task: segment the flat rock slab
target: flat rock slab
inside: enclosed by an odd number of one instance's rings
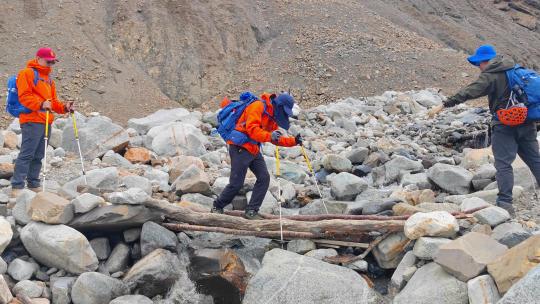
[[[75,218],[69,225],[77,229],[84,230],[122,230],[143,225],[146,221],[151,221],[160,222],[160,214],[143,206],[123,205],[110,205],[96,208],[87,213],[81,215]]]
[[[535,235],[510,249],[502,256],[488,265],[487,269],[489,273],[494,279],[501,294],[509,290],[511,286],[523,277],[533,268],[537,266],[540,262],[540,235]]]
[[[435,257],[435,262],[444,268],[448,272],[460,280],[465,282],[477,276],[485,271],[487,264],[495,260],[506,253],[507,247],[499,243],[485,234],[475,232],[471,232],[463,236],[439,247],[439,251]]]

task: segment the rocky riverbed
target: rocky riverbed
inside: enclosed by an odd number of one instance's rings
[[[536,185],[527,167],[518,159],[514,165],[517,217],[513,218],[504,210],[494,205],[497,189],[487,127],[490,117],[484,110],[463,105],[446,111],[434,119],[427,119],[426,109],[440,103],[444,97],[433,89],[405,92],[387,92],[380,96],[346,99],[309,109],[294,108],[296,116],[289,131],[291,135],[301,134],[316,174],[310,175],[300,147],[280,148],[281,178],[275,179],[275,146],[263,144],[263,153],[272,176],[271,186],[261,209],[262,213],[279,214],[278,200],[282,201],[282,213],[286,215],[318,215],[327,213],[359,215],[408,215],[403,231],[385,236],[364,259],[342,262],[365,251],[351,244],[329,245],[306,240],[292,240],[282,247],[276,240],[253,237],[241,237],[211,232],[172,232],[162,226],[163,216],[144,204],[151,199],[165,200],[178,207],[209,211],[214,199],[227,184],[230,167],[225,143],[215,133],[216,113],[191,111],[182,108],[158,111],[146,117],[130,119],[126,128],[97,113],[76,114],[88,183],[84,184],[70,118],[58,118],[53,125],[48,152],[46,194],[26,190],[12,198],[9,182],[20,143],[20,128],[16,120],[0,134],[0,294],[0,303],[118,304],[183,303],[497,303],[532,303],[540,296],[538,288],[531,288],[540,277],[540,232],[540,203],[535,195]],[[242,211],[251,195],[255,177],[249,174],[245,187],[229,208]],[[451,215],[480,207],[486,207],[460,219]],[[315,179],[320,186],[322,198],[317,190]]]

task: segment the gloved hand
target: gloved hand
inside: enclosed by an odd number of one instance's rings
[[[68,112],[73,112],[75,110],[74,103],[73,101],[70,101],[65,104],[65,111]]]
[[[47,99],[47,100],[44,101],[41,106],[41,109],[47,111],[51,111],[52,109],[51,101]]]
[[[281,131],[277,130],[271,133],[271,139],[272,143],[278,143],[279,141],[279,140],[283,134]]]
[[[295,136],[295,139],[296,145],[302,146],[303,144],[303,140],[300,134],[299,134]]]

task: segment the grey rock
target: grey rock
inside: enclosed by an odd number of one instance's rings
[[[37,271],[38,267],[35,263],[28,262],[19,258],[17,258],[11,262],[8,267],[7,271],[10,276],[14,279],[18,281],[28,280],[32,278]]]
[[[314,249],[316,250],[312,250],[306,253],[305,256],[311,257],[320,260],[322,260],[327,257],[334,257],[338,255],[338,252],[334,249]]]
[[[407,251],[403,257],[392,275],[388,289],[388,292],[392,295],[396,295],[405,285],[408,280],[408,276],[407,270],[412,267],[416,264],[417,259],[415,255],[412,251]]]
[[[482,180],[484,179],[491,180],[495,178],[496,170],[493,164],[484,164],[478,168],[474,174],[473,179],[474,180]]]
[[[362,272],[367,272],[369,267],[369,265],[367,261],[363,260],[359,260],[352,263],[346,265],[347,268],[357,271]]]
[[[425,237],[420,237],[415,243],[413,250],[414,255],[420,259],[427,260],[432,260],[437,254],[440,246],[447,243],[451,242],[451,240],[445,238]]]
[[[367,215],[375,214],[388,210],[392,210],[392,207],[399,201],[393,200],[386,200],[384,201],[365,201],[362,207],[362,214]]]
[[[68,271],[68,272],[77,274],[97,269],[98,265],[98,260],[88,241],[85,236],[73,228],[63,225],[49,225],[33,222],[24,227],[21,231],[20,237],[26,249],[31,255],[34,258],[41,263],[50,267],[54,267]]]
[[[133,167],[133,165],[130,161],[126,159],[121,155],[111,150],[108,150],[104,155],[102,159],[102,164],[104,164],[110,166],[119,167],[129,169]]]
[[[150,180],[152,184],[159,185],[160,190],[163,191],[170,191],[167,189],[170,189],[169,182],[169,175],[168,173],[161,170],[156,169],[152,168],[147,168],[144,173],[144,177]]]
[[[100,304],[107,303],[113,299],[129,293],[129,287],[123,282],[100,273],[94,272],[87,272],[80,275],[72,286],[71,297],[74,304]]]
[[[139,205],[143,204],[145,202],[150,199],[150,195],[141,188],[131,188],[127,190],[122,192],[115,192],[111,193],[108,197],[109,202],[113,204]]]
[[[473,215],[480,223],[487,224],[493,227],[505,222],[511,218],[510,214],[502,208],[496,206],[492,206],[475,212],[474,211]]]
[[[460,210],[464,212],[470,210],[486,206],[487,207],[491,206],[491,204],[487,203],[487,202],[480,198],[474,197],[470,197],[472,198],[467,198],[463,200],[460,206]]]
[[[141,228],[133,228],[123,231],[124,239],[127,243],[131,243],[136,241],[139,240],[141,232]]]
[[[0,276],[0,303],[5,303],[5,304],[9,303],[13,300],[13,296],[7,283],[4,276]]]
[[[179,276],[182,275],[182,268],[176,255],[164,249],[157,249],[146,256],[135,264],[129,271],[123,279],[127,284],[134,285],[137,292],[151,298],[159,294],[162,294],[168,291],[173,285]]]
[[[36,196],[36,193],[28,189],[23,189],[16,199],[16,203],[12,211],[12,214],[18,223],[24,225],[28,224],[31,220],[30,214],[28,212],[28,206],[33,198]]]
[[[529,303],[536,303],[540,297],[540,288],[538,288],[538,282],[540,282],[540,265],[530,270],[527,274],[517,282],[507,291],[502,299],[497,303],[500,304]]]
[[[10,243],[12,240],[14,234],[13,232],[11,223],[3,217],[0,217],[0,254],[3,253],[6,248]],[[14,220],[13,222],[13,226],[15,226]]]
[[[385,169],[385,184],[390,184],[396,181],[399,177],[402,172],[415,171],[423,170],[423,164],[419,161],[414,161],[408,158],[398,155],[392,159],[384,165]]]
[[[373,249],[372,253],[380,267],[384,269],[395,269],[399,264],[401,260],[405,253],[403,249],[409,245],[411,241],[401,232],[397,233],[392,233],[382,241]]]
[[[179,194],[190,193],[210,193],[210,183],[208,175],[204,171],[204,170],[195,165],[191,165],[179,176],[173,184],[174,187]]]
[[[88,171],[86,175],[87,177],[88,186],[91,188],[107,191],[116,191],[119,184],[118,171],[117,167],[106,167],[108,168],[96,169]],[[77,187],[80,186],[85,185],[83,177],[81,176],[63,185],[60,192],[64,197],[74,198],[78,196]]]
[[[72,200],[72,204],[74,208],[75,213],[85,213],[90,211],[99,206],[104,204],[105,200],[102,198],[98,196],[88,193],[83,193]]]
[[[472,173],[465,169],[461,167],[438,163],[436,164],[428,170],[428,176],[430,180],[438,186],[446,191],[451,194],[467,194],[470,192],[471,182],[473,177]]]
[[[42,285],[41,285],[35,282],[27,280],[25,280],[18,282],[13,288],[13,293],[17,295],[20,294],[26,295],[30,298],[36,298],[41,297],[41,296],[44,291],[45,286],[43,282]]]
[[[426,173],[419,173],[415,174],[409,173],[405,173],[402,177],[400,181],[401,185],[405,186],[410,185],[416,185],[419,190],[430,189],[432,187],[430,182]]]
[[[319,260],[278,249],[273,249],[265,254],[261,269],[249,282],[244,299],[242,304],[274,303],[309,304],[313,303],[324,304],[342,303],[346,304],[361,303],[382,303],[380,296],[368,286],[364,279],[352,270],[323,262]],[[274,292],[280,289],[279,293]],[[283,282],[288,282],[284,286]]]
[[[300,209],[299,214],[304,215],[332,214],[343,214],[347,207],[347,203],[338,201],[330,201],[317,199],[313,201],[309,204]]]
[[[213,205],[214,199],[199,193],[188,193],[183,195],[182,195],[180,200],[199,204],[203,206],[211,208]]]
[[[469,302],[469,304],[480,304],[499,303],[500,295],[494,281],[490,275],[483,275],[472,279],[467,282]]]
[[[143,256],[145,256],[150,253],[154,251],[155,249],[162,248],[170,250],[175,250],[178,243],[176,235],[171,231],[165,228],[160,225],[153,222],[146,222],[142,227],[141,235],[140,239],[141,247],[141,252]]]
[[[139,188],[145,191],[148,195],[152,195],[152,184],[149,179],[141,176],[135,175],[130,175],[123,177],[121,183],[125,185],[127,189],[134,188]]]
[[[0,274],[5,274],[7,272],[8,266],[4,259],[0,257]]]
[[[498,189],[491,190],[485,190],[472,193],[464,195],[452,195],[444,197],[444,202],[453,203],[458,204],[458,205],[462,203],[464,199],[474,197],[480,198],[491,204],[495,204],[497,199]],[[524,191],[523,187],[518,186],[513,187],[513,199],[516,200],[520,198]]]
[[[331,190],[334,196],[339,200],[352,200],[359,194],[363,191],[367,189],[368,186],[366,181],[352,174],[346,172],[342,172],[331,178],[330,181]]]
[[[189,124],[176,122],[156,126],[150,129],[146,137],[145,146],[161,156],[173,156],[177,155],[200,156],[207,152],[205,146],[209,141],[199,128]]]
[[[122,296],[115,299],[108,304],[151,304],[155,303],[152,300],[145,296],[141,295],[125,295],[127,296]]]
[[[290,241],[287,245],[287,250],[296,253],[300,254],[304,254],[308,252],[316,249],[316,246],[314,242],[309,240],[303,240],[297,239],[299,240],[294,240]]]
[[[130,255],[130,251],[129,246],[123,243],[118,243],[114,248],[105,264],[104,268],[110,273],[114,273],[126,270],[128,266]]]
[[[281,174],[281,178],[289,181],[295,184],[303,184],[308,175],[307,174],[304,168],[297,164],[289,161],[281,161],[280,164]],[[272,157],[266,157],[265,160],[267,167],[270,172],[270,174],[275,176],[276,172],[276,159]]]
[[[515,246],[530,237],[532,234],[524,229],[520,223],[513,222],[504,223],[499,225],[494,228],[492,232],[491,237],[496,240],[500,243],[510,248]]]
[[[140,226],[148,221],[160,221],[160,214],[143,206],[129,205],[110,205],[96,208],[87,213],[81,215],[75,218],[69,225],[75,228],[82,230],[99,230],[103,231],[116,230],[123,230],[134,227]]]
[[[358,148],[356,148],[352,150],[347,152],[345,155],[351,162],[353,165],[362,164],[369,154],[369,149],[362,147]]]
[[[422,304],[426,303],[449,304],[468,304],[468,297],[467,284],[458,280],[443,270],[440,266],[435,263],[429,263],[418,269],[405,287],[394,299],[393,304]]]
[[[128,127],[136,130],[138,133],[143,135],[147,133],[151,128],[173,122],[188,121],[191,114],[189,111],[183,108],[176,108],[174,109],[161,109],[148,116],[140,118],[132,118],[128,120]]]
[[[333,172],[347,172],[351,171],[352,167],[352,164],[350,160],[346,158],[339,155],[333,154],[326,154],[323,159],[322,161],[323,163],[323,167],[327,170]]]
[[[88,160],[92,160],[103,155],[109,150],[113,150],[117,151],[128,144],[129,140],[129,133],[120,126],[111,122],[111,120],[105,117],[98,116],[89,118],[86,124],[78,126],[81,149],[84,153],[83,156]],[[78,153],[78,149],[74,137],[73,129],[69,126],[66,126],[63,131],[62,138],[62,148],[69,152]]]
[[[96,255],[99,260],[106,260],[109,256],[111,250],[108,238],[104,237],[99,237],[101,238],[95,238],[90,241],[90,244]]]
[[[71,300],[71,290],[74,283],[76,279],[75,277],[59,277],[51,280],[51,284],[52,302],[55,304],[68,304],[72,303]]]

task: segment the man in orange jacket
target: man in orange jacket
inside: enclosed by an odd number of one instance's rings
[[[263,157],[260,151],[260,145],[265,142],[271,142],[276,145],[290,147],[303,144],[300,135],[293,137],[285,136],[277,128],[289,129],[289,118],[293,115],[292,110],[294,103],[293,97],[285,92],[279,95],[264,93],[261,98],[251,103],[244,111],[238,120],[235,129],[247,135],[250,141],[241,145],[235,145],[232,141],[227,142],[231,159],[231,172],[229,182],[221,194],[214,202],[212,213],[223,213],[223,208],[232,202],[243,186],[248,168],[252,171],[257,178],[251,198],[246,208],[245,215],[246,219],[263,219],[257,214],[270,185],[270,176]],[[247,91],[240,98],[257,98]],[[220,107],[224,108],[230,101],[225,98]]]
[[[22,136],[21,148],[17,159],[15,165],[14,173],[11,181],[13,196],[16,196],[19,191],[24,188],[26,180],[28,188],[34,191],[39,191],[40,183],[39,175],[45,151],[45,141],[44,141],[46,117],[46,112],[53,111],[60,114],[64,114],[73,110],[73,103],[69,102],[65,104],[58,100],[54,81],[50,77],[53,65],[58,61],[54,52],[49,48],[42,48],[38,50],[36,57],[28,62],[26,68],[20,71],[17,77],[17,86],[20,103],[33,112],[27,113],[21,113],[19,116],[19,122],[21,126]],[[52,124],[54,117],[50,112],[48,124]],[[38,80],[35,86],[35,71],[37,70]]]

